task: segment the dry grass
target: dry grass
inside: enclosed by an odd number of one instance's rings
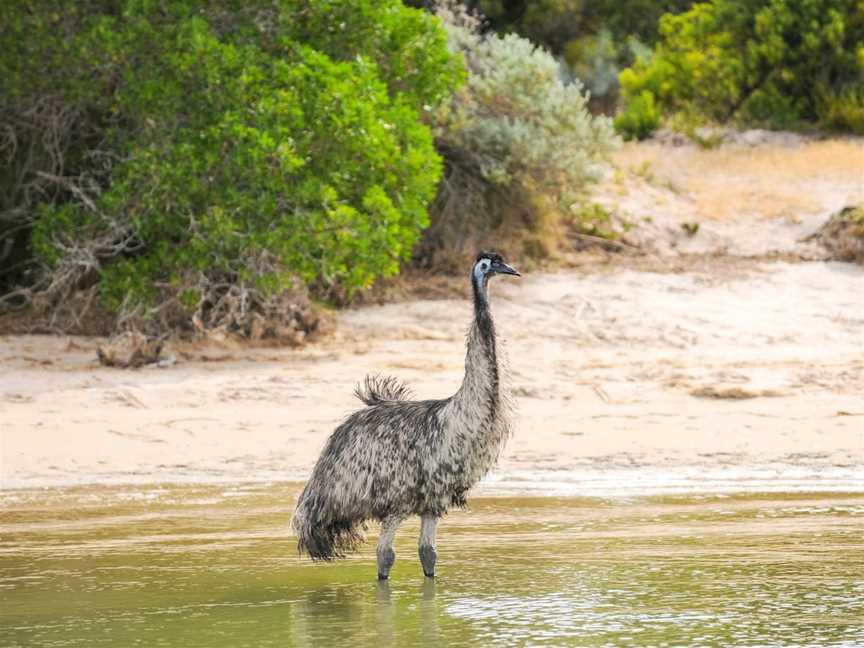
[[[701,220],[730,221],[741,217],[794,218],[798,215],[817,212],[836,202],[858,204],[864,202],[864,140],[836,139],[808,142],[795,147],[767,144],[756,147],[742,146],[726,146],[710,151],[691,146],[678,147],[649,143],[627,144],[613,156],[616,166],[629,174],[640,177],[651,185],[666,188],[691,202],[694,216]]]

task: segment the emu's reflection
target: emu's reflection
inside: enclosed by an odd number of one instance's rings
[[[390,581],[378,581],[376,592],[376,632],[378,641],[383,645],[398,645],[419,644],[425,646],[436,646],[440,644],[439,627],[439,611],[436,598],[436,583],[434,579],[426,578],[418,589],[413,587],[405,590],[393,585]]]
[[[425,646],[435,646],[439,645],[439,616],[438,603],[436,597],[436,580],[431,578],[426,578],[423,582],[421,590],[420,610],[421,626],[421,643]]]
[[[299,599],[290,602],[290,633],[295,645],[325,645],[336,636],[354,637],[366,644],[385,646],[406,645],[438,646],[442,640],[439,629],[439,610],[435,579],[425,579],[419,583],[407,583],[403,586],[399,581],[378,581],[373,585],[369,582],[326,586],[305,591]]]
[[[396,611],[393,599],[393,594],[389,580],[378,580],[377,586],[376,625],[379,644],[385,646],[392,645],[396,645]]]

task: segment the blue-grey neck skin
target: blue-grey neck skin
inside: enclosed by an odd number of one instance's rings
[[[472,329],[476,328],[480,336],[480,341],[493,365],[497,368],[495,353],[495,335],[489,303],[488,288],[489,275],[488,269],[481,266],[481,262],[477,262],[474,267],[472,273],[472,282],[474,305],[474,321]],[[474,340],[474,335],[469,335],[469,348]]]
[[[475,316],[475,321],[484,318],[492,318],[489,312],[488,293],[488,275],[481,271],[479,264],[476,264],[472,272],[472,283],[474,304]]]
[[[488,275],[477,262],[474,267],[471,278],[472,282],[474,305],[474,320],[468,334],[464,383],[453,399],[462,406],[463,410],[472,412],[478,420],[484,420],[493,415],[498,403],[499,385],[499,373],[494,326],[488,300]]]

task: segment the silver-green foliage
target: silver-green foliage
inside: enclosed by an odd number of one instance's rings
[[[617,142],[609,118],[592,116],[587,109],[588,95],[579,81],[567,82],[559,64],[551,54],[518,35],[481,34],[476,18],[457,5],[439,6],[438,14],[444,19],[451,47],[463,54],[469,74],[466,82],[449,103],[444,104],[437,113],[436,138],[447,162],[449,175],[445,183],[446,205],[439,199],[437,216],[444,216],[463,207],[489,206],[489,200],[482,200],[471,193],[503,191],[509,194],[539,192],[557,200],[578,192],[597,177],[601,162]],[[460,180],[459,175],[472,177],[473,183]]]
[[[452,101],[440,110],[437,135],[441,141],[469,152],[475,157],[486,179],[497,184],[530,179],[546,184],[550,182],[564,183],[574,190],[595,178],[599,161],[610,149],[614,136],[610,119],[591,116],[587,109],[588,96],[578,80],[567,83],[563,80],[559,63],[547,52],[526,39],[516,35],[480,35],[470,18],[453,13],[444,13],[451,44],[464,54],[469,72],[468,80]]]

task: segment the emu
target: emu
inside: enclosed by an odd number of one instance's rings
[[[438,522],[450,507],[465,507],[467,492],[493,467],[510,432],[509,402],[504,391],[488,294],[488,281],[494,274],[521,275],[498,254],[482,252],[478,255],[472,269],[474,319],[468,334],[464,378],[460,389],[451,397],[438,400],[409,401],[410,390],[392,377],[369,376],[354,392],[367,406],[349,416],[330,436],[297,503],[292,526],[298,538],[298,551],[308,553],[313,560],[333,560],[361,544],[366,521],[375,519],[382,523],[376,555],[378,580],[386,580],[395,561],[394,540],[398,525],[411,514],[420,516],[419,556],[425,577],[434,577],[436,560],[436,534]]]

